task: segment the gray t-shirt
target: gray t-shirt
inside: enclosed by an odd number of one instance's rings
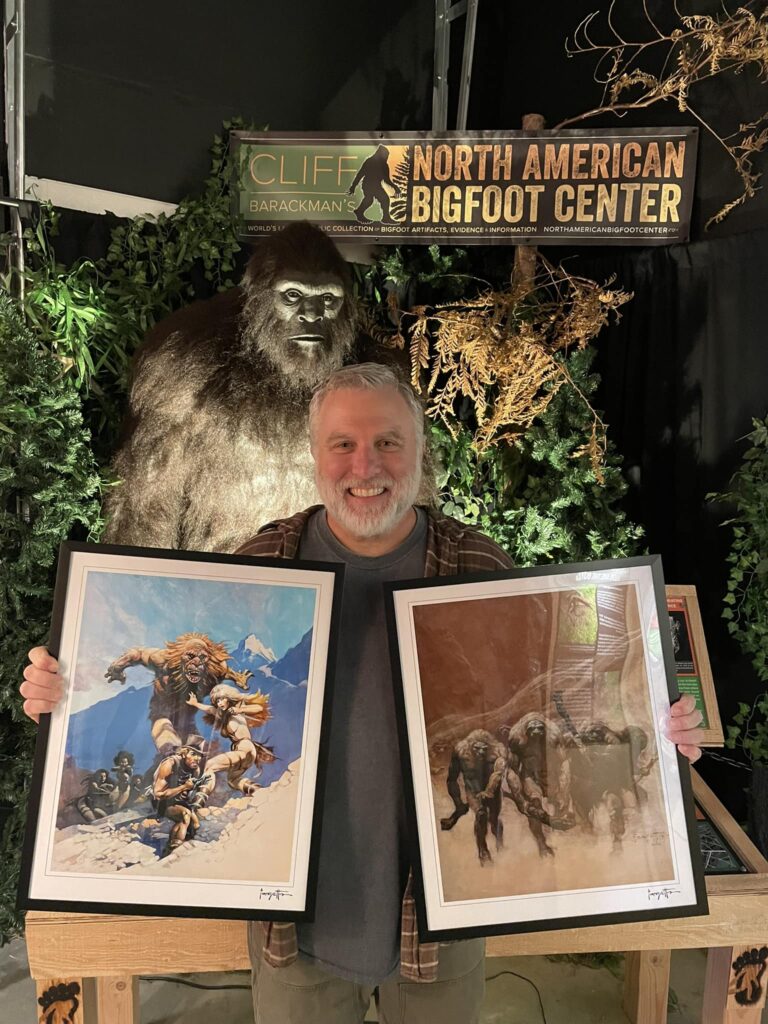
[[[403,790],[382,583],[424,576],[427,515],[419,508],[414,530],[398,548],[384,556],[369,558],[353,554],[330,533],[324,508],[310,518],[300,541],[299,558],[344,563],[346,567],[336,667],[323,810],[315,919],[312,924],[298,924],[299,952],[341,977],[363,984],[379,984],[398,967],[402,893],[407,882],[408,865]]]

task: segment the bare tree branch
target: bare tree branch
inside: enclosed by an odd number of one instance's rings
[[[600,104],[595,108],[566,119],[554,127],[558,129],[607,113],[622,117],[630,110],[643,109],[661,102],[676,102],[679,111],[688,111],[726,150],[742,183],[742,193],[710,218],[706,226],[722,221],[729,212],[755,194],[761,176],[754,168],[751,158],[765,150],[768,143],[765,132],[755,133],[755,129],[768,117],[768,112],[751,125],[740,125],[738,131],[722,136],[690,104],[690,90],[708,80],[729,73],[737,75],[748,68],[755,68],[761,81],[768,81],[768,10],[756,0],[751,0],[731,14],[724,7],[722,16],[681,14],[676,0],[673,7],[679,25],[667,33],[663,32],[650,14],[647,0],[641,0],[650,39],[629,41],[621,35],[615,23],[617,0],[611,0],[606,17],[608,30],[616,42],[597,44],[589,33],[599,12],[592,12],[579,23],[570,41],[565,41],[567,56],[590,54],[596,57],[593,79],[603,90]],[[664,53],[661,71],[655,74],[642,68],[641,60],[650,50]],[[635,93],[635,99],[623,98],[629,93]],[[761,7],[757,16],[752,10]]]

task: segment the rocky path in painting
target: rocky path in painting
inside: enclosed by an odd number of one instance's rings
[[[81,873],[115,873],[126,875],[245,879],[254,877],[254,862],[249,853],[258,854],[258,876],[279,882],[287,881],[290,867],[299,765],[297,761],[290,765],[276,782],[248,797],[233,797],[221,806],[204,807],[200,813],[201,827],[196,837],[183,843],[179,849],[161,859],[160,854],[166,845],[172,822],[136,808],[119,812],[93,824],[76,824],[57,832],[52,864],[53,870]]]

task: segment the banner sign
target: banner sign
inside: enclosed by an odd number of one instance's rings
[[[698,139],[697,128],[656,128],[652,129],[590,129],[531,132],[461,132],[233,133],[232,144],[238,178],[233,194],[238,236],[245,239],[266,235],[295,220],[311,220],[335,239],[383,243],[524,244],[666,244],[688,240]]]

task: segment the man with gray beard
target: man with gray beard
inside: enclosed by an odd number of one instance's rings
[[[421,480],[424,427],[422,410],[412,391],[390,369],[371,363],[340,368],[313,394],[309,413],[310,442],[318,490],[324,504],[265,525],[239,552],[259,557],[340,561],[346,566],[331,720],[315,919],[311,924],[253,922],[249,928],[256,1024],[296,1023],[362,1024],[372,993],[376,992],[381,1024],[477,1024],[484,991],[484,942],[478,939],[444,945],[419,943],[406,840],[404,801],[382,584],[392,580],[503,570],[512,564],[496,543],[463,524],[415,504]],[[62,691],[56,663],[42,647],[32,650],[21,690],[29,716],[49,711]],[[673,712],[676,731],[667,734],[691,760],[698,755],[700,713],[693,711],[693,699],[682,698]]]

